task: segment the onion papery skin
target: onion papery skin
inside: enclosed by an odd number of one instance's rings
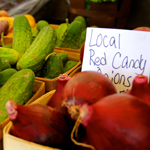
[[[104,97],[112,94],[117,93],[116,89],[111,80],[102,74],[98,72],[94,71],[84,71],[76,74],[67,82],[63,89],[61,98],[62,100],[62,106],[63,104],[63,103],[69,105],[69,107],[71,106],[80,106],[84,104],[84,103],[88,103],[90,105],[94,103]],[[68,109],[70,112],[70,108]],[[73,118],[76,119],[76,118],[77,117]],[[73,107],[71,108],[72,109]]]
[[[95,147],[96,150],[149,150],[150,148],[150,108],[146,103],[134,96],[127,94],[112,94],[114,95],[107,96],[93,104],[94,105],[84,105],[80,108],[82,113],[80,114],[81,116],[82,123],[86,128],[86,133],[89,141],[91,145]]]
[[[150,84],[148,80],[148,77],[144,75],[139,75],[135,77],[132,83],[132,85],[131,89],[125,92],[125,93],[133,95],[138,97],[139,98],[140,98],[150,106]]]
[[[68,125],[63,115],[59,112],[51,107],[44,105],[36,104],[32,104],[34,105],[16,105],[16,117],[11,118],[13,114],[8,114],[9,117],[13,124],[11,130],[11,134],[22,139],[39,144],[52,147],[55,148],[66,149],[66,145],[67,147],[72,144],[70,141],[70,132],[68,126]]]
[[[71,77],[66,74],[60,74],[58,78],[58,80],[56,90],[52,96],[49,100],[47,104],[49,106],[55,109],[59,112],[63,114],[65,118],[66,122],[67,120],[68,126],[68,127],[70,130],[71,131],[74,125],[74,121],[71,119],[70,118],[70,117],[67,112],[67,108],[63,107],[62,108],[61,96],[63,89],[65,85],[70,79]]]
[[[76,139],[77,142],[87,144],[89,145],[89,142],[87,138],[86,133],[82,134],[81,136],[77,136],[79,137]],[[90,150],[92,149],[87,147],[81,146],[74,144],[72,148],[72,150]]]
[[[65,74],[60,74],[58,78],[56,90],[52,96],[47,103],[47,105],[52,107],[59,111],[60,112],[64,113],[62,112],[65,110],[62,109],[61,102],[61,94],[63,89],[65,85],[70,79],[71,77]]]

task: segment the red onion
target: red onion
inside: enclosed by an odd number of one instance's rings
[[[37,104],[29,105],[18,105],[13,101],[9,101],[6,103],[6,107],[8,114],[9,118],[13,123],[11,130],[11,134],[18,137],[23,139],[29,141],[48,146],[58,148],[64,149],[68,147],[70,144],[70,133],[67,122],[62,114],[51,107],[44,105]]]
[[[83,62],[83,58],[84,52],[85,43],[84,43],[81,48],[80,53],[80,58],[81,64]]]
[[[134,28],[133,30],[146,31],[150,31],[150,27],[142,26],[140,27]]]
[[[70,79],[71,77],[65,74],[60,74],[58,78],[58,80],[56,90],[52,97],[50,98],[47,104],[47,105],[57,109],[57,110],[61,112],[62,111],[61,102],[61,94],[63,89],[65,85]]]
[[[92,146],[97,150],[149,150],[150,148],[150,107],[144,102],[140,99],[134,96],[128,94],[122,93],[124,94],[115,94],[107,96],[102,99],[91,105],[84,104],[84,105],[80,107],[80,111],[79,118],[80,122],[86,127],[86,133],[89,141]]]
[[[61,98],[62,100],[62,105],[63,105],[67,106],[69,111],[72,110],[78,111],[76,108],[79,106],[85,104],[83,103],[87,103],[90,105],[94,103],[104,97],[112,94],[117,93],[116,89],[111,80],[102,74],[98,72],[94,71],[84,71],[76,74],[67,82],[63,89]],[[71,109],[69,108],[72,107]]]
[[[124,92],[135,96],[138,96],[136,97],[140,98],[144,101],[149,105],[150,105],[150,84],[148,80],[148,77],[143,75],[139,75],[135,77],[132,83],[132,85],[131,90]]]

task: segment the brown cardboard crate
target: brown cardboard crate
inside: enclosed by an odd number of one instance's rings
[[[45,146],[31,142],[21,139],[10,134],[10,131],[12,124],[11,120],[4,128],[3,133],[3,149],[6,150],[58,150],[60,149],[53,148],[46,146]],[[36,103],[40,104],[45,105],[51,96],[54,94],[55,90],[48,92],[36,100],[32,103],[30,104],[36,104]]]
[[[25,105],[29,105],[30,104],[35,100],[40,97],[44,94],[45,94],[45,82],[40,81],[36,80],[35,79],[35,84],[32,91],[33,92],[33,96],[32,97]],[[7,118],[1,123],[0,124],[0,139],[4,138],[3,137],[3,129],[8,122],[9,122],[9,118]]]
[[[69,75],[71,77],[76,74],[80,72],[81,72],[82,65],[79,65],[77,68],[72,71]]]
[[[32,104],[39,104],[46,105],[48,101],[52,96],[54,94],[55,90],[51,90],[53,91],[50,91],[44,94],[40,97],[31,103]]]
[[[67,52],[80,53],[80,49],[75,49],[65,48],[55,47],[55,51],[59,51],[57,52],[62,51]]]
[[[68,54],[69,60],[80,61],[80,50],[74,49],[60,48],[56,48],[55,47],[54,52],[58,53],[62,53],[63,52]]]
[[[58,29],[56,28],[60,25],[54,24],[50,24],[50,26],[54,29]]]
[[[45,83],[43,81],[35,80],[35,83],[32,91],[33,95],[31,99],[26,103],[26,105],[30,104],[38,98],[42,96],[44,93],[45,95]]]
[[[12,45],[13,37],[11,36],[4,36],[3,39],[4,44],[7,45]],[[0,41],[0,46],[2,46],[1,39]]]
[[[73,68],[68,71],[63,74],[65,74],[69,75],[71,73],[78,67],[81,65],[80,57],[80,53],[79,52],[77,53],[70,52],[63,49],[60,50],[56,49],[53,51],[57,53],[64,52],[66,52],[68,54],[69,60],[71,60],[78,61],[78,62]],[[45,89],[46,91],[50,91],[56,89],[58,79],[57,78],[57,77],[53,79],[49,79],[40,77],[36,77],[36,80],[39,80],[45,82]]]

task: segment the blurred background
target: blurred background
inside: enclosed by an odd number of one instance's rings
[[[64,22],[67,17],[71,22],[76,15],[81,15],[85,17],[87,21],[88,26],[90,26],[94,25],[100,27],[112,27],[126,29],[131,29],[135,28],[139,26],[150,26],[150,16],[149,18],[150,11],[149,6],[150,8],[150,0],[113,0],[116,2],[99,2],[87,0],[32,0],[0,0],[0,9],[8,11],[8,12],[10,16],[14,16],[20,14],[24,14],[28,13],[34,16],[36,20],[37,21],[42,19],[47,21],[51,24],[59,24]]]

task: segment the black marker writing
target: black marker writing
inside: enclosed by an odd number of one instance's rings
[[[98,66],[103,65],[103,66],[107,64],[106,58],[106,54],[104,52],[104,56],[100,57],[95,57],[95,51],[92,49],[88,50],[90,51],[90,55],[89,64],[91,65],[93,62],[94,66]]]
[[[112,71],[112,75],[109,74],[109,76],[107,73],[103,73],[106,77],[107,77],[115,84],[121,84],[125,87],[130,87],[131,85],[131,80],[129,80],[133,77],[131,76],[126,77],[124,74],[116,73],[114,75],[114,71]],[[101,73],[102,73],[102,72],[100,68],[99,67],[97,71]]]
[[[115,69],[124,68],[128,69],[129,68],[133,68],[137,70],[138,69],[140,69],[141,73],[134,73],[138,75],[139,74],[143,74],[145,70],[147,60],[145,60],[141,57],[143,56],[141,54],[139,59],[135,59],[135,60],[133,59],[129,60],[128,56],[125,56],[123,59],[121,54],[122,53],[118,52],[114,55],[112,62],[112,67]],[[121,63],[118,63],[118,60],[121,60]]]
[[[101,33],[96,36],[98,37],[94,37],[93,34],[93,29],[91,29],[91,35],[89,45],[89,47],[93,47],[94,46],[98,47],[102,46],[106,48],[109,46],[112,47],[112,45],[115,49],[116,48],[120,49],[120,34],[118,34],[118,37],[113,36],[109,37],[106,35],[101,34]]]

